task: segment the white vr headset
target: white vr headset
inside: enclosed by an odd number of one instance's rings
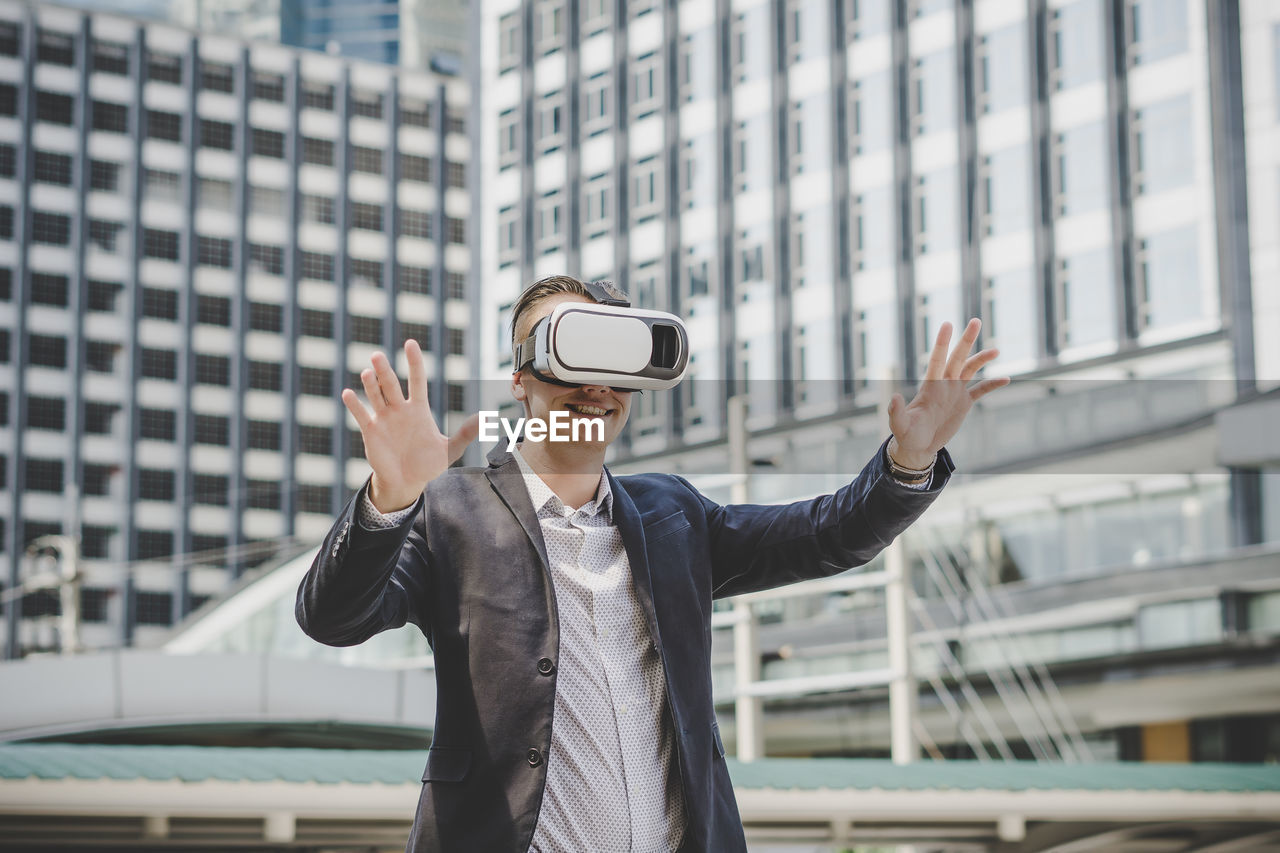
[[[517,371],[529,366],[537,379],[562,386],[605,385],[620,391],[669,389],[679,383],[687,369],[689,354],[687,331],[681,319],[670,313],[629,307],[629,302],[614,297],[593,281],[585,286],[600,303],[571,302],[561,303],[536,324],[529,337],[516,344],[514,363]]]

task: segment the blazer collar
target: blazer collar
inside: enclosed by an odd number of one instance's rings
[[[488,455],[489,467],[485,473],[491,484],[523,529],[538,553],[544,570],[549,573],[549,561],[542,532],[521,471],[513,456],[498,444]]]

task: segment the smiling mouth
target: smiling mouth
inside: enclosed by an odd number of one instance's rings
[[[595,417],[600,417],[612,414],[613,410],[588,404],[565,404],[566,408],[573,413]]]

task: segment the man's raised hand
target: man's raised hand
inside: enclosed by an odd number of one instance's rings
[[[472,415],[451,438],[439,430],[428,403],[426,364],[418,343],[410,338],[404,346],[409,372],[409,395],[406,399],[390,362],[382,352],[375,352],[371,358],[372,367],[363,369],[360,376],[368,401],[367,407],[352,389],[343,389],[342,400],[355,419],[361,432],[366,458],[373,471],[368,495],[375,508],[384,513],[406,508],[414,503],[427,485],[459,458],[478,433],[478,415]]]

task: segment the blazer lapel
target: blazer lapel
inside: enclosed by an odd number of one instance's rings
[[[645,615],[653,642],[660,648],[660,642],[653,596],[651,575],[641,517],[634,503],[616,479],[605,468],[613,498],[613,520],[619,531],[628,557],[634,588]]]
[[[544,570],[549,575],[549,561],[540,525],[521,472],[513,456],[498,444],[488,455],[489,467],[485,472],[492,486],[524,530],[539,556]]]

